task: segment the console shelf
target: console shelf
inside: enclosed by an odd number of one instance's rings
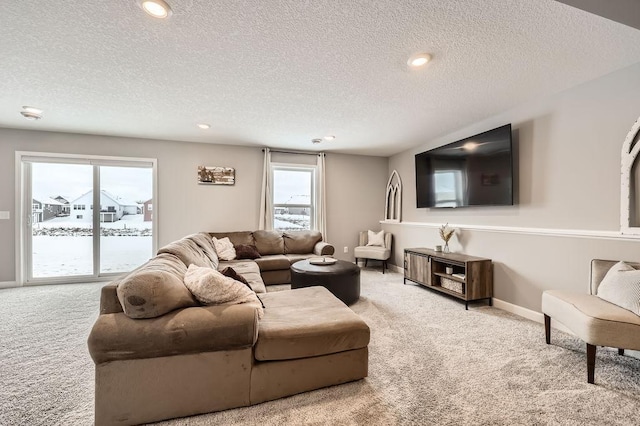
[[[492,306],[493,286],[493,272],[491,259],[476,257],[458,253],[444,253],[425,248],[411,248],[404,250],[404,283],[411,281],[430,289],[444,293],[465,301],[465,309],[468,309],[468,301],[485,300]]]

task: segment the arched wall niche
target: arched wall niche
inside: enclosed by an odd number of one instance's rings
[[[623,143],[621,157],[621,234],[629,234],[640,235],[640,166],[639,162],[640,142],[640,116],[631,128]]]
[[[385,221],[392,222],[401,222],[402,196],[402,182],[398,173],[397,170],[393,170],[387,183],[385,205]]]

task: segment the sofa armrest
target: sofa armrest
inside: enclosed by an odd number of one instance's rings
[[[123,309],[118,298],[116,289],[117,291],[118,281],[110,284],[103,286],[101,290],[100,305],[100,314],[107,314],[123,312]]]
[[[155,318],[147,319],[132,319],[121,313],[101,314],[92,329],[88,339],[88,345],[90,354],[96,364],[112,361],[160,357],[196,353],[239,349],[252,347],[257,340],[258,324],[258,315],[255,306],[243,304],[183,308]]]
[[[316,255],[321,256],[330,256],[334,254],[335,250],[334,246],[328,243],[321,241],[317,243],[316,243],[314,247],[313,253]]]

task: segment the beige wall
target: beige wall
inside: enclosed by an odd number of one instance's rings
[[[0,220],[0,283],[15,281],[15,151],[24,151],[158,158],[158,244],[162,245],[188,234],[204,230],[213,231],[251,230],[257,229],[263,156],[260,148],[178,142],[4,129],[0,129],[0,211],[10,211],[11,220]],[[349,258],[342,253],[342,246],[349,246],[351,253],[358,231],[364,227],[379,227],[378,221],[383,217],[387,162],[386,158],[333,154],[328,154],[326,159],[328,196],[327,203],[329,240],[336,245],[338,257]],[[236,184],[232,186],[206,186],[196,184],[196,169],[198,165],[230,166],[236,168]]]
[[[492,258],[495,262],[494,285],[495,297],[539,312],[542,291],[551,287],[586,291],[590,258],[640,259],[640,240],[628,241],[578,236],[559,237],[542,235],[545,228],[575,231],[618,231],[620,214],[620,155],[622,143],[640,112],[640,64],[628,68],[548,98],[529,103],[427,143],[421,147],[390,157],[389,170],[397,169],[404,181],[403,220],[408,222],[526,228],[523,233],[507,233],[483,230],[463,231],[454,238],[452,249],[470,254]],[[414,159],[415,154],[507,123],[512,123],[514,140],[519,152],[516,159],[518,175],[518,202],[516,206],[449,209],[416,209]],[[396,247],[393,258],[396,265],[402,265],[402,248],[432,246],[440,242],[435,227],[405,225],[383,225],[396,236]]]

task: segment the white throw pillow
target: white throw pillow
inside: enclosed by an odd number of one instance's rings
[[[188,269],[184,277],[184,284],[198,301],[205,305],[235,304],[248,303],[255,307],[258,311],[258,317],[262,319],[264,312],[261,303],[254,291],[244,284],[224,275],[218,271],[214,269],[206,267],[201,267],[191,264]]]
[[[597,296],[607,301],[630,311],[640,316],[640,270],[637,270],[630,265],[624,262],[619,262],[612,266],[603,279],[597,290]]]
[[[236,257],[236,252],[234,247],[232,243],[228,237],[226,237],[219,239],[212,237],[212,240],[217,254],[219,259],[227,261],[234,260]]]
[[[381,232],[376,233],[370,230],[368,230],[368,241],[367,246],[378,246],[385,247],[384,238],[384,230],[380,231]]]

